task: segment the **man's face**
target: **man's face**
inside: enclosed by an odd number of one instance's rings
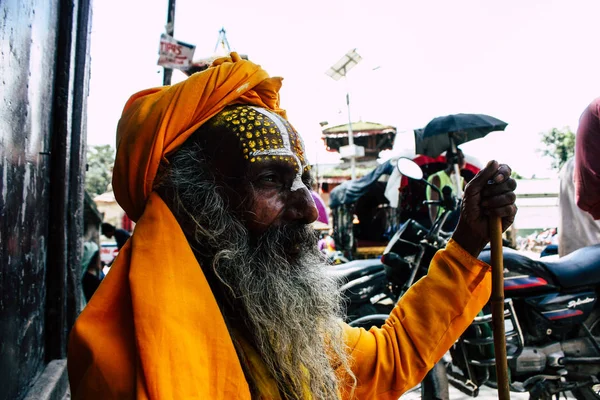
[[[251,186],[250,194],[251,198],[250,208],[248,212],[248,229],[253,232],[262,233],[268,228],[290,223],[309,224],[316,220],[318,216],[317,210],[308,188],[310,184],[310,174],[307,170],[299,176],[291,164],[275,160],[251,164],[248,169],[247,178]],[[302,186],[294,189],[295,182],[301,182]]]
[[[341,370],[350,371],[348,357],[339,320],[342,314],[342,302],[335,279],[327,275],[323,255],[318,251],[315,231],[308,224],[314,221],[318,214],[309,189],[310,175],[301,138],[284,119],[264,109],[247,106],[229,107],[209,121],[192,141],[172,156],[165,179],[165,195],[174,192],[173,208],[195,249],[202,258],[201,263],[206,271],[215,277],[216,287],[221,289],[223,306],[231,308],[232,323],[239,324],[253,342],[280,389],[290,393],[302,393],[309,387],[314,398],[337,398],[338,389],[337,376],[331,365],[342,365]]]
[[[239,141],[244,174],[244,185],[240,189],[249,200],[246,216],[247,227],[252,233],[259,234],[264,233],[268,228],[281,226],[287,224],[311,224],[319,215],[310,192],[310,168],[305,158],[303,142],[292,126],[284,119],[278,115],[262,108],[247,106],[239,106],[224,111],[217,117],[218,123],[235,134]],[[239,150],[233,157],[239,157]]]

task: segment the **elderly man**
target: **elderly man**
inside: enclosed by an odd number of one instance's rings
[[[405,295],[382,328],[357,329],[342,323],[337,283],[328,277],[310,223],[318,217],[310,192],[310,170],[301,139],[278,106],[281,79],[271,78],[258,66],[232,53],[231,58],[218,60],[213,67],[171,87],[152,89],[136,94],[126,105],[118,128],[113,187],[118,201],[138,225],[71,333],[68,364],[72,395],[76,399],[299,399],[372,398],[394,399],[419,382],[465,329],[490,296],[490,268],[475,258],[488,240],[487,215],[503,217],[504,229],[512,223],[516,210],[510,169],[492,161],[466,189],[463,217],[447,248],[435,256],[428,274]]]

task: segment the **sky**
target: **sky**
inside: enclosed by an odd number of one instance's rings
[[[399,130],[396,153],[414,151],[413,129],[423,127],[434,117],[456,113],[484,113],[508,122],[507,129],[461,146],[464,152],[484,162],[492,158],[506,163],[523,176],[554,177],[549,160],[541,156],[540,132],[569,126],[575,132],[582,111],[600,92],[600,53],[597,42],[597,19],[600,14],[600,2],[596,0],[379,1],[331,0],[293,2],[275,1],[217,1],[177,0],[174,38],[197,45],[195,59],[213,55],[219,31],[224,26],[231,49],[248,56],[274,76],[284,76],[280,105],[288,111],[288,118],[304,138],[309,159],[325,163],[339,158],[326,152],[322,143],[320,122],[327,121],[330,126],[347,123],[346,90],[350,91],[352,119],[393,125]],[[94,2],[92,29],[90,94],[88,105],[88,145],[114,144],[116,127],[123,106],[131,94],[143,89],[162,85],[162,68],[157,66],[159,38],[165,29],[168,0],[103,0]],[[348,75],[348,82],[331,80],[324,72],[354,47],[363,59]],[[181,72],[174,71],[173,83],[185,78]]]

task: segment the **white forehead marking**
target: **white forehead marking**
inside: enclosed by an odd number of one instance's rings
[[[253,106],[251,106],[252,109],[266,117],[274,122],[279,130],[283,141],[283,146],[291,152],[291,144],[289,138],[289,132],[284,123],[283,122],[282,117],[266,109]]]
[[[263,108],[259,108],[254,106],[249,107],[266,117],[275,123],[280,133],[283,143],[283,148],[270,150],[259,150],[251,153],[252,156],[259,156],[284,155],[293,157],[298,167],[298,171],[291,186],[290,190],[295,191],[306,187],[302,180],[302,175],[303,167],[297,155],[292,151],[290,139],[290,133],[283,121],[282,117],[270,111]],[[299,136],[297,140],[300,140]]]

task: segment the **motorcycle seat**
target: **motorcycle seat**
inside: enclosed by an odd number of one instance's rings
[[[327,269],[327,274],[345,282],[348,282],[361,277],[374,274],[384,270],[384,266],[379,259],[368,259],[366,260],[357,260],[342,264],[332,266]]]
[[[548,261],[544,262],[542,257],[538,262],[546,267],[555,277],[559,284],[566,288],[594,285],[600,284],[600,244],[598,245],[590,246],[579,249],[570,254],[555,261]]]
[[[570,288],[600,284],[600,245],[596,245],[580,249],[564,257],[551,260],[547,260],[543,257],[539,259],[532,259],[512,249],[505,247],[503,251],[504,267],[513,272],[531,273],[553,283],[565,288]],[[489,247],[486,247],[479,256],[479,259],[489,264],[491,263],[491,255]]]

